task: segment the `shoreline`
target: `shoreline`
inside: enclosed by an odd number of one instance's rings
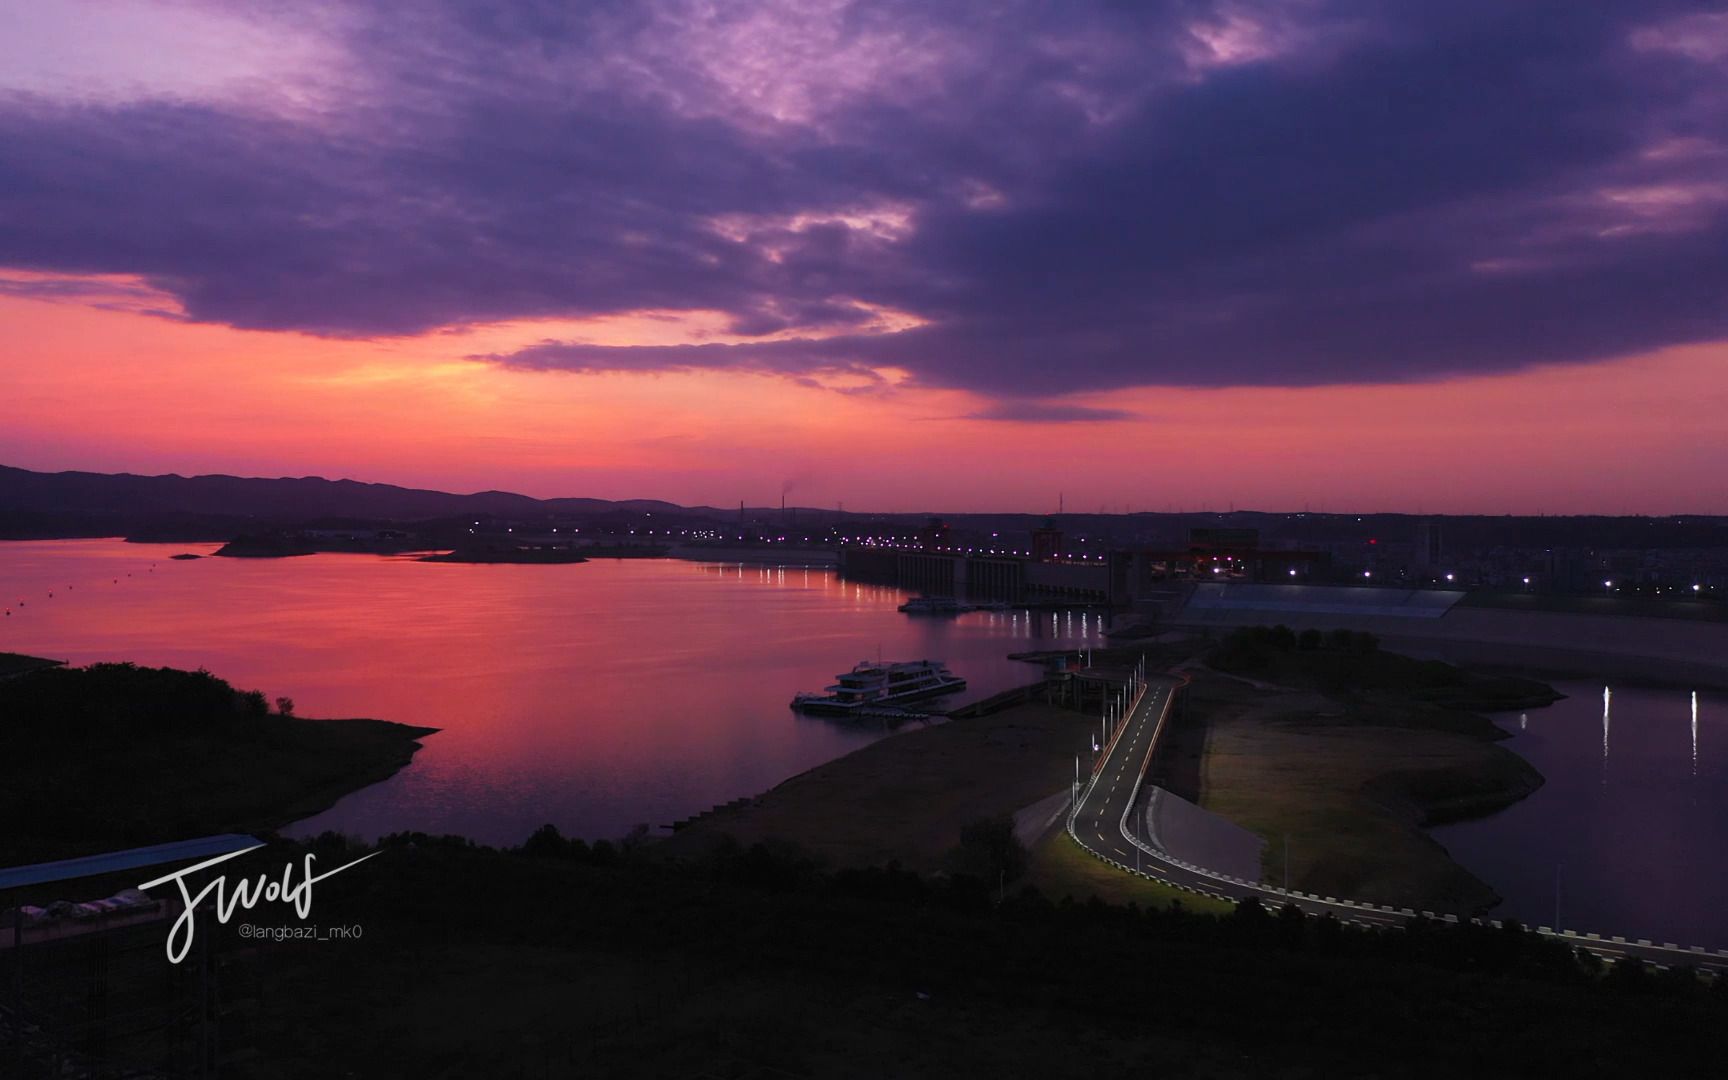
[[[1457,724],[1430,707],[1375,700],[1346,703],[1311,690],[1270,690],[1231,683],[1227,676],[1202,676],[1191,691],[1190,717],[1172,732],[1178,737],[1160,757],[1179,794],[1257,834],[1263,839],[1261,880],[1282,882],[1287,869],[1291,889],[1425,909],[1483,913],[1503,901],[1498,891],[1455,861],[1429,829],[1502,812],[1541,788],[1546,779],[1523,757],[1500,745],[1506,734],[1482,716],[1491,733],[1474,724]]]
[[[962,829],[986,820],[1004,822],[1067,793],[1074,766],[1074,751],[1096,727],[1096,717],[1034,698],[987,713],[958,715],[928,726],[910,727],[794,775],[763,792],[718,805],[685,822],[672,835],[657,837],[647,850],[667,861],[700,859],[732,843],[791,849],[836,869],[899,865],[924,875],[954,872]],[[1151,882],[1100,874],[1097,862],[1069,851],[1066,833],[1055,826],[1025,830],[1026,881],[1054,900],[1066,895],[1163,907],[1176,900],[1194,910],[1214,910],[1190,894]],[[1026,687],[1007,692],[1023,696]]]
[[[267,816],[258,831],[278,832],[328,811],[343,799],[392,778],[411,764],[418,752],[424,748],[423,739],[440,732],[441,728],[420,726],[368,718],[309,719],[311,723],[351,725],[379,725],[400,730],[393,733],[403,740],[399,746],[399,752],[394,758],[368,764],[351,775],[308,794],[277,814]]]
[[[1308,689],[1271,685],[1201,668],[1183,714],[1149,768],[1148,780],[1262,837],[1261,880],[1283,878],[1282,837],[1291,836],[1291,888],[1433,910],[1486,911],[1503,901],[1499,893],[1456,861],[1428,830],[1501,812],[1540,790],[1546,779],[1523,757],[1499,744],[1508,734],[1482,713],[1382,692],[1342,700]],[[943,869],[944,843],[953,844],[965,816],[1011,816],[1062,790],[1073,769],[1073,745],[1064,745],[1041,767],[1009,762],[993,743],[1016,739],[1026,747],[1059,731],[1070,744],[1094,728],[1094,718],[1033,699],[991,713],[898,733],[795,775],[767,790],[712,807],[653,845],[668,857],[692,854],[728,835],[741,844],[785,842],[837,865],[883,865],[892,860],[925,871]],[[1031,837],[1028,846],[1040,887],[1101,889],[1116,895],[1134,879],[1104,880]],[[1526,706],[1559,699],[1550,688],[1531,687]],[[954,804],[955,790],[972,799],[964,813]]]
[[[394,776],[409,764],[437,728],[373,719],[316,719],[269,711],[262,693],[238,691],[209,673],[111,663],[71,667],[38,665],[0,682],[0,732],[0,812],[7,820],[35,822],[31,829],[11,834],[0,848],[0,863],[25,865],[229,832],[271,834],[326,810],[342,798]],[[9,662],[27,663],[35,658],[3,654]]]

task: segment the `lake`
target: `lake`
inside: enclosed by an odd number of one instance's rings
[[[1556,884],[1561,928],[1711,948],[1728,948],[1728,749],[1728,697],[1719,694],[1579,681],[1557,681],[1553,685],[1569,697],[1551,706],[1495,718],[1513,736],[1503,745],[1525,757],[1548,781],[1529,798],[1494,816],[1431,831],[1457,860],[1507,898],[1498,913],[1538,925],[1555,925]]]
[[[832,569],[701,564],[674,560],[605,560],[558,566],[441,564],[367,555],[325,554],[287,559],[168,559],[177,552],[209,553],[215,545],[141,545],[111,539],[0,543],[0,649],[81,663],[109,661],[208,669],[238,687],[293,698],[299,716],[366,716],[440,728],[405,770],[295,827],[300,835],[330,828],[369,838],[400,829],[462,834],[492,845],[518,843],[543,822],[583,838],[618,837],[637,824],[662,825],[755,792],[891,733],[878,722],[801,716],[787,708],[794,691],[820,689],[862,659],[942,659],[970,683],[958,703],[1037,680],[1038,667],[1006,658],[1013,651],[1103,644],[1101,616],[1079,612],[977,612],[958,617],[912,617],[896,611],[906,592],[839,580]]]
[[[578,837],[618,837],[637,824],[662,825],[773,784],[891,733],[876,722],[798,716],[786,706],[795,690],[821,688],[861,658],[941,658],[970,682],[961,702],[1034,680],[1036,667],[1006,658],[1010,651],[1103,644],[1101,616],[1083,613],[976,612],[957,618],[910,617],[896,611],[904,591],[840,581],[831,569],[606,559],[570,566],[481,566],[334,554],[275,560],[167,558],[181,551],[208,553],[214,545],[134,545],[111,539],[0,543],[0,649],[86,663],[103,659],[211,670],[239,687],[292,697],[301,716],[369,716],[440,728],[405,770],[291,829],[300,835],[328,828],[368,837],[399,830],[460,833],[494,845],[516,843],[547,821]],[[1557,867],[1564,927],[1728,949],[1728,697],[1679,690],[1560,681],[1568,698],[1550,707],[1497,718],[1517,751],[1548,778],[1536,794],[1498,815],[1433,831],[1457,859],[1507,898],[1499,914],[1552,924]]]

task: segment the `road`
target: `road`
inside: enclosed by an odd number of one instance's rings
[[[1069,834],[1092,854],[1122,869],[1175,887],[1230,901],[1255,897],[1272,909],[1291,903],[1310,915],[1332,914],[1340,920],[1364,926],[1397,927],[1420,914],[1416,911],[1280,889],[1219,873],[1176,859],[1143,832],[1143,815],[1134,813],[1145,773],[1170,718],[1174,696],[1186,679],[1151,678],[1105,747],[1097,767],[1086,782],[1069,817]],[[1698,948],[1538,928],[1545,935],[1584,948],[1608,960],[1630,955],[1649,963],[1665,966],[1689,965],[1718,973],[1728,972],[1728,950],[1711,952]],[[1450,922],[1460,921],[1456,915],[1421,911],[1426,916]]]

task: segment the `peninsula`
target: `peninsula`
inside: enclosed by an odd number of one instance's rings
[[[222,832],[268,832],[324,809],[348,793],[386,778],[408,763],[424,738],[438,730],[370,719],[320,720],[297,717],[287,697],[270,703],[260,691],[239,691],[210,673],[109,663],[73,668],[0,653],[0,671],[20,672],[0,679],[0,820],[29,825],[0,831],[0,866],[47,861]]]

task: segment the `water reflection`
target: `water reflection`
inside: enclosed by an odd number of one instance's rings
[[[954,618],[911,618],[895,610],[908,594],[888,587],[839,580],[831,569],[651,560],[606,560],[551,567],[434,564],[353,554],[278,560],[167,560],[177,552],[209,553],[214,546],[133,545],[101,540],[7,543],[0,567],[0,595],[30,601],[0,622],[0,649],[84,662],[115,659],[214,671],[240,686],[293,697],[305,716],[371,716],[443,728],[397,778],[356,794],[309,824],[365,834],[404,829],[463,833],[491,843],[516,842],[547,820],[575,836],[618,836],[637,823],[662,824],[772,784],[885,735],[881,728],[802,719],[787,708],[794,691],[824,686],[864,656],[941,659],[969,681],[964,701],[1034,680],[1038,669],[1006,658],[1009,652],[1102,644],[1103,618],[1083,612],[981,611]]]
[[[1610,687],[1604,686],[1602,694],[1603,703],[1602,724],[1602,783],[1607,784],[1607,762],[1609,753],[1610,711],[1612,696]]]
[[[1702,747],[1726,722],[1720,695],[1705,691],[1559,682],[1556,687],[1571,696],[1549,707],[1506,718],[1507,748],[1529,760],[1547,782],[1530,797],[1488,818],[1432,830],[1457,860],[1507,898],[1499,913],[1543,924],[1554,919],[1556,863],[1565,865],[1566,928],[1728,949],[1728,865],[1719,856],[1728,846],[1728,763],[1703,755]],[[1607,783],[1610,753],[1613,761],[1613,783]]]

